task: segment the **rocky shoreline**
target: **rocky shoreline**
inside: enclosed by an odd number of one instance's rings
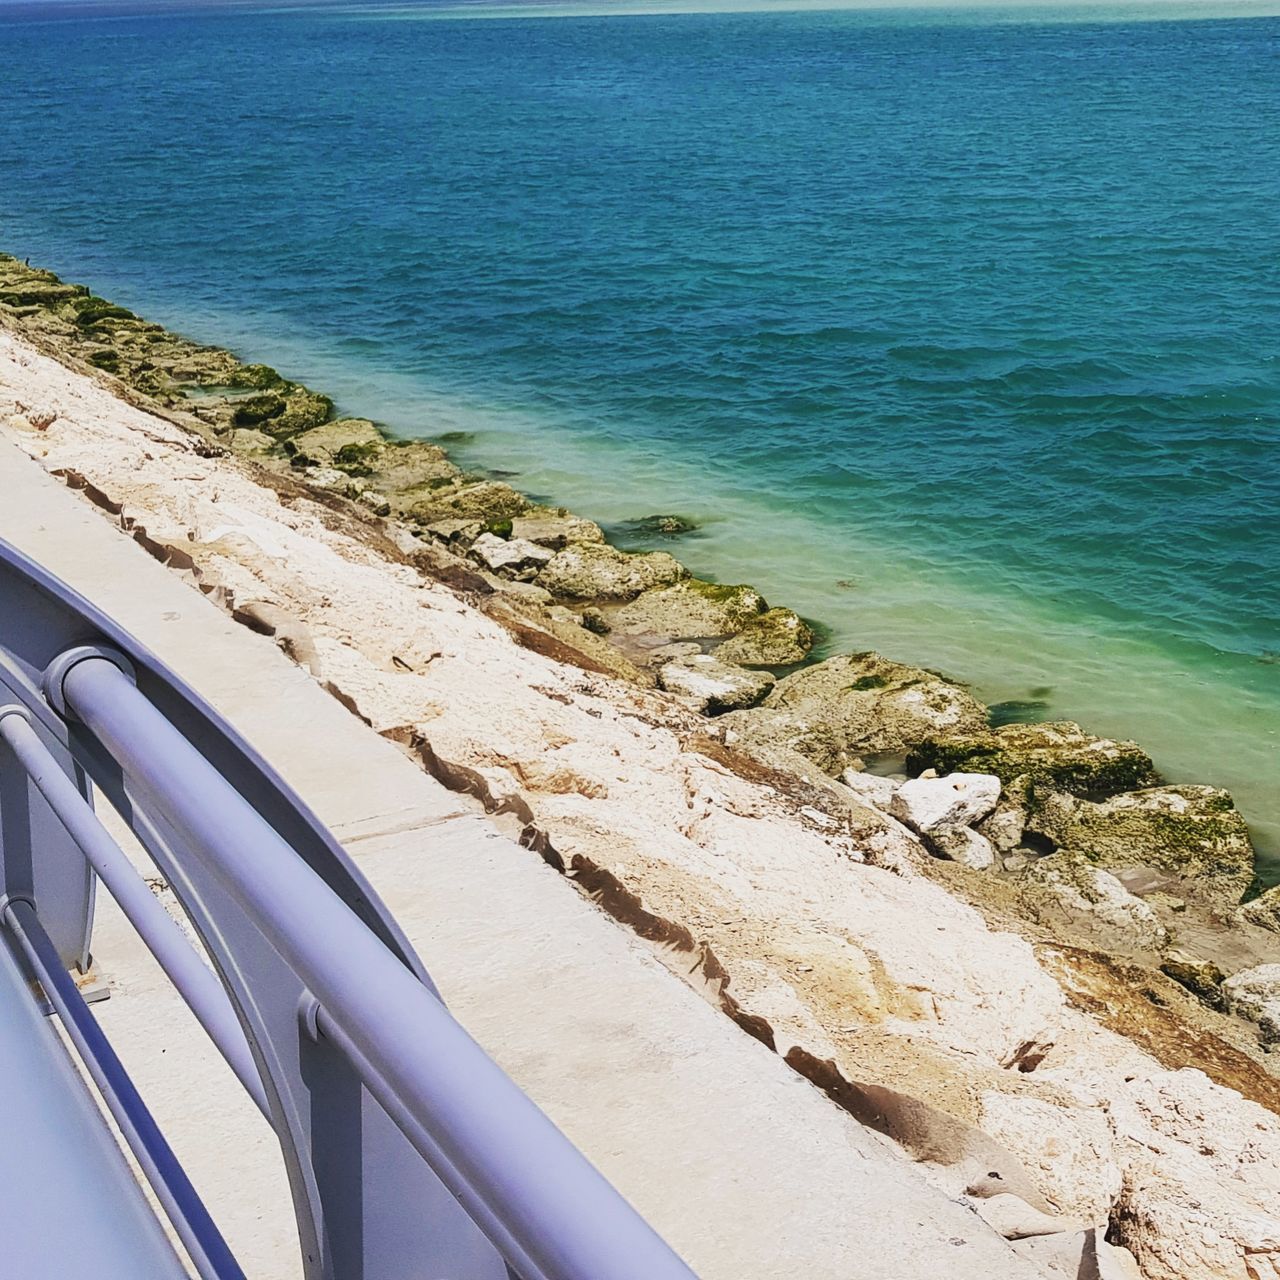
[[[989,712],[959,682],[867,652],[811,660],[814,637],[805,621],[748,586],[704,582],[662,550],[630,554],[609,546],[599,526],[563,509],[537,505],[500,480],[462,473],[439,443],[391,440],[369,419],[338,418],[329,399],[268,369],[169,333],[53,275],[0,256],[0,326],[186,433],[211,467],[239,459],[285,507],[310,500],[393,564],[410,566],[497,619],[525,650],[637,691],[632,715],[672,724],[702,762],[774,797],[742,805],[778,804],[825,847],[903,880],[940,882],[994,925],[1025,937],[1074,1007],[1126,1036],[1179,1077],[1198,1066],[1224,1089],[1276,1110],[1280,1099],[1267,1048],[1280,1043],[1280,890],[1246,899],[1255,871],[1246,825],[1223,790],[1164,783],[1139,745],[1094,737],[1072,723],[991,726]],[[401,645],[377,676],[325,638],[314,604],[278,581],[270,599],[233,586],[230,551],[206,548],[189,521],[185,542],[131,516],[133,535],[278,643],[381,731],[398,739],[438,776],[521,825],[524,839],[643,936],[701,957],[699,970],[727,1012],[850,1110],[874,1113],[888,1136],[940,1172],[944,1185],[982,1201],[980,1215],[1011,1239],[1061,1236],[1063,1209],[1132,1250],[1148,1277],[1280,1275],[1280,1220],[1231,1227],[1222,1256],[1183,1266],[1157,1237],[1179,1231],[1156,1214],[1127,1164],[1119,1187],[1069,1196],[1059,1174],[1009,1171],[1007,1148],[1027,1162],[1029,1111],[995,1101],[971,1082],[955,1096],[958,1067],[921,1085],[922,1059],[905,1071],[885,1046],[858,1041],[857,1084],[837,1031],[819,1011],[835,997],[810,991],[813,972],[844,974],[836,1005],[861,1026],[883,960],[791,962],[794,995],[749,974],[784,943],[764,934],[749,948],[644,848],[615,827],[616,863],[607,866],[585,835],[591,823],[576,807],[620,788],[580,765],[538,765],[536,756],[572,751],[572,742],[530,745],[531,756],[498,777],[493,746],[393,705],[383,687],[409,688],[441,654]],[[1030,1081],[1064,1041],[1024,1025],[999,1057],[1000,1070]],[[59,410],[15,398],[7,426],[37,452],[57,449]],[[121,520],[126,509],[99,475],[63,462],[62,473]],[[923,1136],[898,1114],[907,1082],[933,1115]],[[685,823],[730,821],[700,792],[690,793]],[[992,1189],[968,1167],[989,1152],[979,1139],[1005,1144],[987,1158],[1009,1185]],[[1257,1177],[1280,1190],[1280,1128]],[[953,1160],[928,1157],[948,1124],[961,1126]],[[802,950],[823,956],[837,945],[829,925]],[[1028,1207],[1055,1224],[1029,1227]]]

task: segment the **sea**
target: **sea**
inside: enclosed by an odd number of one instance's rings
[[[875,8],[804,4],[441,4],[171,7],[47,1],[0,7],[0,246],[192,336],[268,362],[404,435],[448,439],[461,462],[603,522],[628,546],[660,546],[719,581],[748,581],[820,624],[823,652],[873,649],[967,680],[1002,720],[1064,718],[1145,744],[1169,779],[1228,786],[1251,824],[1268,881],[1280,878],[1280,23],[1276,2]],[[679,514],[698,528],[668,543],[636,529],[651,514]]]

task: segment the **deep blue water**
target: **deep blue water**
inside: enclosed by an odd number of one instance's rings
[[[270,361],[409,433],[472,430],[467,461],[519,470],[516,483],[609,521],[673,508],[707,522],[681,553],[697,570],[751,581],[832,627],[832,640],[950,669],[992,701],[1016,700],[1144,741],[1173,777],[1229,784],[1267,847],[1280,848],[1280,465],[1280,18],[1216,15],[1212,6],[949,12],[525,12],[478,6],[83,15],[63,7],[0,11],[0,245],[191,333]]]

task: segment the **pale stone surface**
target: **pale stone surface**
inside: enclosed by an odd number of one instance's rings
[[[1038,1189],[1058,1211],[1087,1225],[1105,1224],[1122,1186],[1122,1172],[1116,1158],[1113,1136],[1106,1112],[1094,1107],[1070,1105],[1003,1091],[989,1091],[981,1097],[981,1128],[1004,1145],[1022,1154],[1023,1163]]]
[[[942,824],[934,827],[928,833],[928,843],[932,851],[943,857],[960,863],[976,870],[984,870],[993,866],[996,859],[996,850],[987,838],[968,826]]]
[[[515,537],[505,540],[487,532],[479,535],[471,545],[469,554],[494,573],[516,576],[525,575],[532,577],[539,569],[550,561],[554,553],[532,541]]]
[[[980,820],[993,810],[1000,796],[1001,786],[999,779],[990,775],[957,773],[938,778],[916,778],[902,784],[897,790],[892,807],[893,815],[919,831],[928,832],[938,827],[967,826]]]
[[[700,711],[712,714],[752,706],[759,702],[774,684],[774,678],[766,672],[751,671],[721,661],[712,655],[697,653],[676,658],[660,667],[657,678],[659,687],[677,696]]]
[[[0,531],[96,600],[236,723],[335,831],[396,915],[464,1024],[706,1280],[789,1280],[799,1273],[820,1280],[899,1280],[904,1272],[978,1280],[1038,1280],[1039,1274],[964,1210],[927,1185],[914,1170],[667,971],[644,945],[611,922],[530,852],[504,837],[285,660],[268,639],[236,625],[75,498],[0,445]],[[94,1008],[247,1272],[264,1280],[296,1280],[301,1270],[280,1151],[274,1137],[110,900],[103,894],[94,946],[114,993]]]
[[[1096,919],[1098,924],[1116,932],[1118,943],[1157,949],[1167,943],[1169,935],[1151,907],[1140,898],[1128,892],[1118,878],[1110,872],[1083,859],[1062,852],[1032,863],[1024,874],[1022,889],[1023,900],[1033,905],[1045,899],[1055,901],[1063,910]]]
[[[539,584],[556,595],[575,599],[629,600],[650,588],[674,583],[687,575],[687,571],[666,553],[628,554],[606,544],[578,543],[567,547],[555,555],[538,576]]]
[[[848,768],[841,773],[840,780],[843,784],[862,798],[870,802],[886,812],[890,811],[892,801],[899,784],[889,778],[876,775],[852,768]]]
[[[1280,1045],[1280,964],[1263,964],[1235,974],[1223,981],[1221,985],[1222,996],[1228,1009],[1258,1025],[1261,1041],[1267,1046]]]
[[[993,1196],[970,1200],[970,1206],[992,1229],[1009,1241],[1034,1237],[1056,1235],[1067,1229],[1070,1225],[1062,1218],[1042,1212],[1015,1195],[1008,1193],[999,1193]]]

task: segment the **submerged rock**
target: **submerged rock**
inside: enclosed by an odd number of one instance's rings
[[[627,521],[620,528],[628,535],[638,537],[659,537],[668,538],[677,537],[695,531],[698,527],[696,523],[688,518],[672,514],[657,514]]]
[[[1261,1043],[1269,1049],[1280,1045],[1280,964],[1261,964],[1235,974],[1223,981],[1221,989],[1223,1000],[1228,1010],[1256,1024],[1259,1029]]]
[[[1038,724],[1010,724],[987,732],[956,734],[923,742],[908,756],[908,770],[916,774],[932,767],[939,772],[971,771],[996,774],[1006,785],[1021,777],[1079,796],[1097,799],[1138,788],[1154,786],[1160,781],[1149,756],[1134,743],[1094,737],[1070,721]]]
[[[1254,871],[1254,856],[1246,825],[1226,791],[1206,786],[1166,786],[1127,792],[1096,802],[1056,792],[1045,794],[1038,789],[1028,828],[1104,867],[1121,871],[1139,865],[1157,868],[1187,881],[1186,892],[1218,906],[1234,906],[1251,883]]]
[[[852,767],[844,770],[840,775],[839,780],[862,799],[874,805],[885,812],[889,812],[895,794],[900,784],[889,778],[873,774]]]
[[[618,611],[612,619],[615,631],[624,634],[651,634],[675,639],[732,636],[765,613],[767,605],[760,593],[750,586],[713,584],[694,578],[686,578],[670,585],[645,591]],[[727,654],[717,653],[721,660],[728,661]]]
[[[555,595],[571,599],[624,601],[633,599],[643,591],[669,585],[687,577],[688,571],[667,553],[628,554],[604,543],[582,543],[566,547],[552,558],[538,578],[540,584]]]
[[[662,666],[657,675],[657,686],[691,704],[704,713],[715,714],[754,706],[766,695],[774,683],[774,677],[766,672],[751,671],[722,662],[710,655],[698,653],[674,659]]]
[[[714,652],[724,660],[748,666],[782,667],[801,662],[807,657],[814,644],[813,632],[796,613],[786,608],[774,607],[750,619],[738,634],[718,646]]]

